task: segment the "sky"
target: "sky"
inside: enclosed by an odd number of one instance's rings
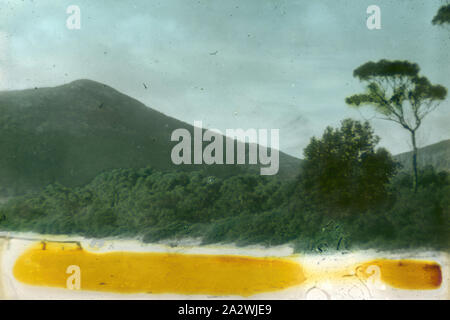
[[[346,117],[370,121],[381,140],[380,145],[387,148],[394,154],[411,150],[409,134],[395,123],[379,120],[371,109],[355,110],[345,105],[345,97],[364,90],[364,85],[352,76],[353,70],[365,62],[386,59],[408,60],[419,64],[421,71],[432,82],[450,88],[450,27],[432,26],[431,21],[443,0],[314,0],[159,0],[120,1],[92,0],[0,0],[0,91],[61,85],[79,79],[90,79],[104,83],[165,114],[192,124],[197,120],[203,121],[203,126],[221,130],[239,128],[280,129],[280,150],[301,158],[311,136],[320,136],[328,125],[336,127]],[[450,138],[450,96],[424,122],[418,134],[418,145],[423,146]],[[369,5],[378,5],[381,10],[381,30],[369,30],[365,24],[368,17],[366,10]],[[71,5],[78,5],[81,15],[81,28],[73,30],[66,28],[67,8]]]

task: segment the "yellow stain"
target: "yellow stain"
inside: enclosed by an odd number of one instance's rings
[[[81,272],[81,290],[105,291],[123,293],[169,293],[192,294],[233,295],[249,296],[258,293],[280,290],[303,283],[305,279],[302,267],[298,264],[288,259],[274,258],[260,258],[243,256],[134,252],[115,252],[95,253],[84,250],[75,244],[45,242],[34,245],[18,258],[13,269],[14,277],[25,284],[66,288],[67,279],[71,276],[65,272],[68,267],[74,265],[79,267]]]
[[[440,288],[442,281],[441,265],[431,261],[413,260],[398,260],[378,259],[359,265],[356,269],[357,272],[362,278],[366,280],[371,277],[379,277],[381,281],[395,288],[401,289],[418,290],[430,290]],[[378,270],[374,266],[379,268]]]
[[[354,275],[366,282],[380,281],[394,288],[412,290],[427,290],[438,289],[442,283],[442,274],[440,265],[435,262],[418,260],[397,260],[379,259],[361,263],[353,266],[349,265],[326,271],[312,267],[304,269],[301,265],[289,259],[275,258],[260,258],[244,256],[166,253],[132,252],[109,252],[99,253],[87,251],[76,244],[50,242],[36,243],[23,253],[16,261],[13,272],[17,280],[32,285],[67,288],[67,279],[72,275],[66,272],[69,266],[78,266],[81,273],[81,289],[86,290],[122,293],[168,293],[189,294],[234,295],[248,296],[259,293],[275,291],[302,284],[318,281],[339,281]]]

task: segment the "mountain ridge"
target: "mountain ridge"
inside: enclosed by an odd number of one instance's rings
[[[185,128],[193,135],[193,126],[147,106],[139,101],[105,84],[90,79],[80,79],[58,86],[6,91],[0,91],[0,155],[0,195],[12,195],[37,190],[49,184],[57,182],[70,187],[81,186],[89,182],[101,172],[121,168],[151,166],[158,170],[206,170],[210,175],[227,176],[243,173],[259,174],[260,165],[176,165],[171,162],[170,151],[177,142],[170,141],[171,133],[176,129]],[[420,167],[431,164],[438,170],[450,170],[450,139],[418,149],[418,162]],[[279,178],[288,179],[295,178],[299,173],[302,160],[284,153],[280,151],[280,165]],[[411,170],[411,152],[404,152],[393,157],[402,164],[402,170]],[[225,136],[224,142],[231,139]]]
[[[6,155],[0,159],[0,193],[17,194],[40,188],[46,185],[57,182],[71,187],[86,184],[100,172],[119,168],[151,166],[158,170],[205,170],[212,175],[227,176],[245,172],[250,173],[259,173],[260,165],[174,165],[170,156],[172,148],[178,143],[170,141],[171,133],[176,129],[185,128],[193,135],[193,126],[184,122],[166,115],[107,85],[89,79],[81,79],[59,86],[0,92],[0,153]],[[293,178],[299,170],[300,160],[280,151],[280,167],[279,176],[288,179]]]
[[[442,141],[419,148],[418,149],[417,159],[418,161],[418,167],[422,168],[429,165],[433,166],[437,171],[450,171],[450,139],[442,140]],[[402,169],[400,170],[407,171],[412,170],[412,151],[409,151],[394,155],[394,158],[402,164]]]

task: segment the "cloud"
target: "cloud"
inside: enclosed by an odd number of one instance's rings
[[[88,78],[108,84],[158,110],[185,121],[203,120],[204,125],[223,130],[227,128],[280,128],[281,149],[299,157],[312,135],[320,135],[327,125],[338,125],[343,118],[350,116],[362,119],[360,113],[347,107],[344,102],[346,96],[364,89],[352,76],[353,69],[368,60],[389,59],[406,59],[419,63],[424,74],[433,82],[450,87],[450,80],[442,65],[448,65],[450,44],[447,31],[431,25],[431,18],[439,6],[439,2],[417,0],[405,2],[378,0],[382,13],[382,30],[370,31],[365,26],[367,1],[340,0],[336,1],[249,0],[213,1],[199,0],[136,1],[76,0],[0,1],[0,46],[3,50],[0,84],[1,89],[16,89],[39,86],[52,86],[82,78]],[[424,126],[424,144],[450,138],[446,125],[450,120],[448,99]],[[400,127],[373,120],[373,124],[384,145],[394,153],[409,150],[408,141]],[[68,30],[65,26],[67,7],[73,4],[81,6],[82,30]]]

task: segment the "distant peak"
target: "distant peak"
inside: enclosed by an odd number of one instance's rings
[[[101,92],[105,92],[103,93],[110,92],[108,93],[114,92],[118,92],[117,90],[103,83],[88,79],[79,79],[63,85],[63,87],[74,89],[80,89],[84,91],[92,91],[100,93]]]
[[[67,84],[69,85],[84,86],[101,86],[106,87],[106,85],[102,83],[93,80],[87,79],[80,79],[73,81]]]

